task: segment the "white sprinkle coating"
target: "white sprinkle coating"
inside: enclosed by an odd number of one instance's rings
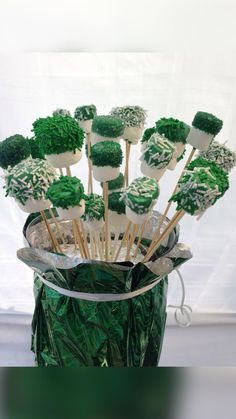
[[[144,109],[139,106],[131,106],[127,106],[119,107],[115,107],[111,110],[110,114],[114,116],[118,117],[123,120],[123,121],[127,127],[143,127],[146,121],[147,113]]]
[[[175,148],[173,144],[167,139],[163,136],[158,133],[154,133],[147,142],[146,147],[141,157],[141,160],[145,160],[148,166],[152,167],[156,167],[158,169],[163,169],[168,166],[173,157],[174,151],[175,153]]]
[[[147,212],[151,209],[155,202],[159,194],[159,188],[157,183],[154,179],[146,177],[142,177],[134,180],[123,192],[120,199],[124,200],[126,206],[127,206],[131,209],[138,214],[143,214]]]
[[[24,162],[18,164],[9,170],[6,179],[6,196],[10,196],[15,198],[17,200],[24,206],[28,198],[33,198],[37,200],[44,198],[49,186],[53,181],[57,179],[57,174],[55,170],[46,160],[36,159],[31,159]]]
[[[220,144],[217,140],[213,140],[210,146],[207,151],[202,151],[198,154],[202,157],[208,160],[214,161],[216,163],[228,172],[230,172],[236,165],[236,152],[231,150],[223,144]]]

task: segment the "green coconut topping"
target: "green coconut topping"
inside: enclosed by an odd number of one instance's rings
[[[111,191],[118,189],[120,189],[124,187],[124,175],[121,173],[118,174],[120,175],[116,178],[107,182],[108,184],[108,190]],[[101,187],[103,187],[103,183],[101,183]]]
[[[154,179],[147,177],[141,177],[136,179],[135,179],[123,193],[122,197],[125,203],[130,209],[138,214],[142,214],[147,213],[151,209],[155,202],[155,201],[159,195],[159,188],[157,183]]]
[[[228,173],[217,164],[215,162],[207,160],[201,157],[198,157],[192,161],[187,167],[187,170],[193,170],[197,167],[202,167],[206,168],[209,172],[217,181],[219,189],[219,192],[222,194],[218,197],[225,195],[224,194],[229,187],[228,174]]]
[[[113,211],[119,214],[125,214],[125,204],[122,192],[113,192],[108,195],[108,206],[109,210]]]
[[[207,133],[208,134],[217,135],[220,131],[221,130],[224,122],[212,114],[210,113],[200,111],[198,112],[197,112],[192,122],[192,126]]]
[[[55,116],[43,118],[40,118],[33,123],[33,130],[35,135],[35,139],[39,141],[40,147],[44,155],[55,154],[59,154],[64,152],[71,151],[81,150],[82,146],[83,146],[84,134],[83,130],[81,129],[75,119],[70,116],[55,115]]]
[[[85,196],[85,212],[81,218],[86,221],[99,220],[103,218],[104,216],[105,207],[104,204],[104,200],[102,196],[95,194],[90,194]]]
[[[70,111],[66,109],[58,108],[57,109],[53,111],[53,116],[57,115],[66,116],[71,116]]]
[[[84,121],[93,119],[97,114],[97,110],[95,105],[91,104],[92,105],[87,105],[81,106],[76,108],[74,112],[74,118],[79,121]]]
[[[6,177],[6,196],[14,197],[17,201],[18,200],[23,206],[29,198],[33,198],[37,200],[44,198],[48,189],[51,184],[57,177],[56,171],[47,161],[39,159],[31,159],[20,163],[15,166],[8,171],[8,175]]]
[[[156,131],[161,134],[163,135],[169,140],[173,142],[180,142],[184,144],[186,143],[186,139],[190,130],[189,126],[183,122],[177,119],[171,117],[169,118],[163,118],[159,119],[156,123]]]
[[[121,136],[124,132],[125,125],[123,121],[119,118],[109,115],[105,116],[95,116],[92,123],[92,132],[108,138],[116,138]]]
[[[202,151],[198,154],[202,157],[207,160],[213,161],[226,171],[229,172],[236,166],[236,152],[231,150],[223,144],[220,144],[218,141],[214,140],[209,147],[207,151]]]
[[[91,158],[93,165],[98,166],[106,166],[119,167],[122,163],[123,156],[122,151],[120,144],[117,143],[112,141],[103,141],[95,144],[91,147]]]
[[[144,133],[143,134],[143,138],[142,136],[141,142],[142,144],[148,141],[150,138],[156,131],[155,127],[153,127],[145,129]]]
[[[37,139],[33,138],[29,138],[29,142],[31,151],[31,157],[34,159],[38,158],[40,159],[44,159],[45,157],[40,147],[39,141]]]
[[[158,133],[154,133],[151,137],[147,143],[144,153],[141,158],[146,162],[148,166],[152,167],[156,167],[158,169],[162,169],[166,167],[170,162],[172,160],[175,149],[174,145],[167,139]]]
[[[193,215],[198,215],[204,212],[208,208],[214,204],[218,198],[222,196],[222,194],[219,189],[219,184],[217,178],[213,176],[209,169],[205,167],[196,167],[192,170],[186,170],[185,173],[181,179],[178,184],[178,192],[170,198],[171,201],[177,202],[177,211],[182,209],[189,213]]]
[[[128,105],[128,106],[119,107],[115,107],[111,110],[110,114],[119,118],[124,121],[125,125],[128,127],[142,127],[145,123],[147,115],[147,113],[144,109],[139,106],[132,106]]]
[[[81,206],[81,201],[84,197],[84,189],[83,185],[79,179],[75,177],[64,176],[60,176],[60,178],[52,183],[48,189],[46,196],[51,202],[55,207],[59,207],[65,209],[69,207]]]
[[[3,169],[7,169],[9,166],[13,167],[22,161],[30,157],[31,151],[29,143],[27,138],[26,138],[21,135],[17,134],[12,136],[11,136],[0,142],[0,165]]]

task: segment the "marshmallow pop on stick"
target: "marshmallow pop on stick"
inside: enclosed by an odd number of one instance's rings
[[[61,219],[71,220],[75,231],[77,232],[79,241],[79,245],[81,256],[87,257],[86,249],[84,244],[78,224],[78,221],[84,213],[85,209],[84,188],[80,180],[75,177],[67,176],[60,176],[60,178],[52,183],[48,189],[47,193],[47,197],[51,202],[56,209],[58,214]],[[76,243],[76,234],[74,238]]]
[[[188,165],[184,174],[178,183],[177,192],[171,197],[171,201],[177,202],[177,211],[169,223],[156,242],[150,245],[146,255],[143,260],[144,263],[152,256],[167,236],[175,227],[182,217],[187,213],[194,215],[198,215],[202,213],[211,206],[220,198],[221,198],[229,187],[228,176],[227,172],[222,169],[216,163],[197,158]]]
[[[183,122],[173,118],[162,118],[156,122],[156,131],[160,134],[165,136],[175,147],[175,151],[172,159],[167,167],[170,170],[174,170],[179,160],[183,157],[185,150],[186,143],[186,139],[190,130],[189,126]]]
[[[126,209],[124,200],[122,192],[111,192],[108,197],[108,205],[109,217],[109,221],[111,232],[116,234],[117,233],[119,234],[125,232],[126,229],[129,221],[126,215]]]
[[[57,115],[50,117],[40,118],[33,123],[33,129],[36,139],[39,141],[40,147],[46,158],[55,168],[64,168],[76,164],[82,157],[81,151],[83,144],[84,136],[84,132],[78,125],[74,118],[68,116]]]
[[[131,144],[136,145],[142,136],[143,131],[146,120],[147,114],[145,110],[139,106],[133,106],[127,105],[129,106],[116,107],[111,110],[111,115],[118,117],[124,121],[125,127],[123,138],[125,139],[126,143],[126,159],[125,172],[126,186],[128,186],[129,180],[129,166],[130,150]]]
[[[124,175],[121,173],[119,173],[118,177],[112,180],[108,181],[108,192],[109,194],[115,192],[119,192],[123,189],[124,185]],[[103,187],[103,185],[101,182],[101,187]]]
[[[101,244],[101,231],[104,225],[104,215],[105,209],[104,200],[102,196],[95,194],[91,194],[86,196],[85,197],[85,211],[82,217],[81,217],[84,223],[85,227],[89,230],[90,240],[90,244],[92,255],[92,257],[95,257],[94,247],[98,249],[99,255],[101,260],[103,260],[103,250]],[[95,247],[94,245],[95,242]]]
[[[167,139],[158,133],[154,133],[148,141],[147,141],[145,149],[140,159],[141,161],[141,172],[145,175],[153,178],[158,180],[162,177],[166,170],[173,157],[175,150],[174,144]]]
[[[186,138],[186,142],[193,146],[188,158],[177,182],[172,195],[176,193],[178,184],[186,168],[191,161],[195,153],[196,149],[201,150],[207,150],[214,136],[218,134],[221,129],[223,125],[222,121],[213,115],[208,113],[199,111],[196,114],[193,120],[191,128]],[[159,223],[159,232],[157,229],[157,235],[152,240],[156,240],[164,220],[168,213],[171,206],[172,201],[170,199],[164,211]]]
[[[123,197],[126,207],[126,215],[130,222],[127,227],[126,231],[123,238],[125,240],[129,232],[132,222],[133,224],[133,229],[131,233],[131,237],[129,242],[127,246],[127,253],[126,257],[128,261],[131,248],[136,236],[139,226],[145,222],[150,215],[153,207],[159,195],[159,188],[157,183],[154,179],[146,177],[142,177],[134,180],[126,189],[123,193]],[[116,253],[116,260],[117,258],[119,253]],[[122,248],[120,246],[119,250]]]
[[[215,140],[213,140],[208,149],[208,150],[199,152],[199,156],[203,157],[204,159],[212,161],[216,163],[222,168],[228,172],[230,172],[236,165],[236,153],[235,151],[231,151],[225,144],[222,144]]]
[[[29,160],[19,163],[12,168],[10,168],[6,177],[6,195],[14,198],[20,209],[27,213],[31,213],[40,212],[42,217],[45,222],[51,239],[52,239],[54,250],[57,250],[58,244],[51,230],[44,211],[45,210],[50,207],[50,202],[46,197],[46,193],[51,183],[55,180],[57,176],[54,168],[46,161],[38,159],[29,159]]]
[[[97,114],[97,110],[95,105],[91,104],[92,105],[86,105],[80,106],[76,108],[74,113],[74,117],[77,121],[81,129],[85,132],[86,136],[86,142],[88,162],[89,175],[88,178],[88,193],[93,193],[93,186],[92,167],[92,163],[90,157],[91,143],[91,139],[92,123],[94,118]]]
[[[118,177],[123,158],[122,151],[120,144],[113,141],[103,141],[95,144],[91,147],[91,158],[93,165],[93,174],[95,179],[100,182],[103,182],[103,188],[105,207],[105,244],[106,262],[108,259],[108,234],[109,236],[108,227],[108,181],[112,180]]]
[[[107,141],[111,141],[119,143],[123,135],[125,127],[124,122],[120,118],[109,115],[95,116],[93,120],[92,125],[91,144],[94,145],[95,143]]]
[[[11,136],[0,142],[0,167],[5,170],[7,170],[9,166],[13,167],[19,163],[26,160],[30,158],[31,154],[31,149],[30,145],[29,140],[21,135],[18,134]]]

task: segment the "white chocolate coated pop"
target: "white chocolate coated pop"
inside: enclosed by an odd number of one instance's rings
[[[140,166],[141,171],[144,175],[155,179],[158,180],[162,177],[165,172],[167,168],[159,169],[154,166],[148,166],[148,165],[145,160],[142,160],[141,163],[141,168]]]
[[[113,211],[109,209],[108,212],[108,216],[110,228],[110,231],[116,233],[114,232],[124,233],[128,225],[129,220],[128,219],[126,215],[127,214],[119,214],[115,211]]]
[[[80,127],[86,134],[90,134],[91,132],[92,125],[93,119],[88,119],[90,120],[77,120],[78,124]]]
[[[104,166],[99,166],[93,165],[93,175],[96,180],[100,182],[106,182],[117,178],[120,172],[120,167]]]
[[[59,216],[62,219],[68,220],[79,219],[84,214],[85,210],[85,202],[83,199],[80,201],[80,205],[82,206],[76,206],[72,207],[70,206],[66,209],[59,207],[56,208]]]
[[[45,210],[51,206],[51,202],[50,201],[43,198],[37,200],[33,198],[28,198],[25,204],[26,205],[21,204],[18,200],[15,199],[18,205],[21,210],[27,213],[32,213],[39,212]]]
[[[53,154],[45,155],[45,156],[47,160],[53,167],[58,168],[63,168],[71,166],[75,164],[81,159],[82,155],[81,151],[80,150],[76,150],[76,152],[70,151],[65,152],[57,154]]]
[[[138,214],[132,210],[127,206],[126,207],[126,215],[129,220],[135,224],[143,224],[150,215],[151,214],[151,210],[147,212],[142,214]]]
[[[194,127],[191,127],[190,131],[186,140],[187,142],[195,148],[201,151],[206,151],[210,145],[214,137],[214,135],[213,134],[209,134],[201,130]]]
[[[143,125],[141,126],[127,126],[124,131],[123,137],[125,140],[129,140],[132,144],[136,145],[141,137],[142,137],[144,127]]]

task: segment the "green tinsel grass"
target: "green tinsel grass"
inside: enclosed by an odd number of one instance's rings
[[[125,125],[123,121],[119,118],[111,116],[112,115],[109,115],[105,116],[95,116],[92,123],[92,132],[101,135],[105,137],[114,138],[121,137],[124,132]]]
[[[55,115],[55,116],[37,119],[33,124],[33,131],[35,135],[35,139],[38,140],[42,153],[46,155],[53,154],[59,154],[64,152],[71,151],[81,150],[82,146],[83,146],[84,134],[83,130],[81,129],[75,119],[70,116]]]
[[[103,218],[104,216],[105,209],[103,197],[99,195],[95,194],[88,194],[90,195],[85,195],[85,212],[81,218],[86,221],[92,220],[94,219],[99,220]]]
[[[98,166],[106,166],[119,167],[122,163],[123,156],[122,151],[120,144],[117,143],[113,141],[103,141],[95,144],[91,147],[91,158],[93,165]]]
[[[125,203],[124,201],[122,192],[113,192],[108,195],[108,206],[109,210],[117,212],[119,214],[125,214]]]
[[[84,197],[84,188],[81,182],[78,178],[74,177],[64,176],[60,176],[60,178],[52,183],[48,189],[46,196],[52,203],[55,207],[59,207],[65,209],[71,207],[80,206],[80,202]]]
[[[97,114],[97,110],[95,105],[91,104],[92,105],[87,105],[81,106],[76,108],[74,112],[74,117],[75,119],[80,121],[84,120],[90,120],[94,118]]]
[[[210,113],[200,111],[198,112],[197,112],[192,122],[192,126],[214,136],[218,134],[222,128],[224,122],[212,114]]]
[[[143,138],[142,136],[141,142],[142,144],[148,141],[152,135],[156,132],[156,128],[154,127],[149,128],[145,129],[144,133],[143,134]]]
[[[23,135],[16,134],[5,139],[4,141],[0,142],[0,165],[3,169],[7,169],[9,166],[13,167],[30,156],[31,152],[30,145],[28,139],[22,136]]]
[[[186,143],[186,139],[190,130],[189,126],[183,122],[177,119],[171,118],[160,118],[156,123],[156,131],[161,134],[165,136],[168,139],[173,142],[180,142],[184,144]]]
[[[118,189],[123,188],[124,184],[124,176],[121,172],[118,177],[114,179],[107,182],[108,184],[108,188],[109,192],[110,190],[114,190]],[[101,183],[101,187],[103,187],[103,183]]]

